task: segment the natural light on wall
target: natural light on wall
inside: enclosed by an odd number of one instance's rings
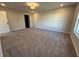
[[[6,11],[0,11],[0,17],[1,15],[0,20],[0,25],[3,24],[4,24],[8,23],[6,13]]]
[[[79,14],[78,14],[75,26],[74,31],[77,37],[79,38]]]

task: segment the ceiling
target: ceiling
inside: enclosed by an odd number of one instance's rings
[[[61,7],[60,6],[60,4],[64,4],[64,6],[67,6],[76,5],[76,2],[38,2],[40,6],[38,8],[37,7],[35,11],[43,11],[52,9],[57,8]],[[5,2],[7,8],[11,8],[16,10],[29,12],[30,10],[30,8],[24,4],[27,2]]]

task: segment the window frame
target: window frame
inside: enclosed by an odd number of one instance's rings
[[[79,23],[79,15],[78,13],[77,18],[75,25],[74,30],[75,35],[79,38],[79,33],[76,31]]]

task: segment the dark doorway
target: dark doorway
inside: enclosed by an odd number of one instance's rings
[[[30,28],[29,16],[30,15],[24,15],[25,21],[25,26],[26,28]]]

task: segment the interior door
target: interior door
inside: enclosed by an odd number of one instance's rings
[[[9,26],[7,18],[6,11],[0,11],[0,33],[5,33],[10,32]]]

